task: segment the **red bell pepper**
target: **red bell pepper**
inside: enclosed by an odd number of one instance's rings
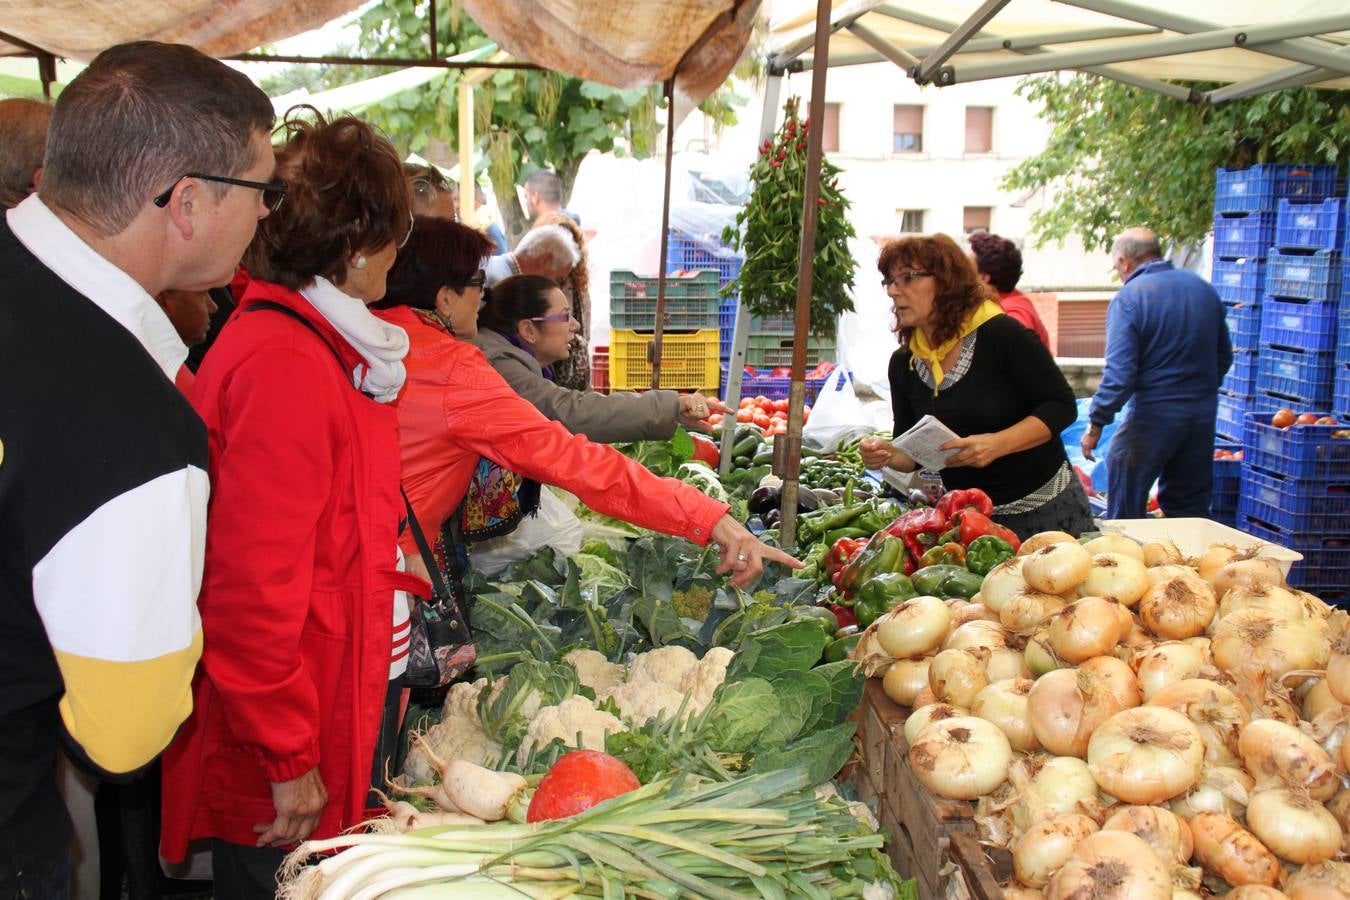
[[[947,516],[937,508],[914,509],[898,517],[885,531],[903,540],[909,557],[917,564],[927,550],[939,543],[940,538],[950,527]]]
[[[828,607],[835,615],[839,630],[853,626],[858,626],[859,624],[857,617],[851,608],[837,604]]]
[[[836,572],[843,570],[855,555],[868,545],[869,538],[839,538],[825,554],[824,562],[826,573],[832,579]]]
[[[966,508],[957,513],[954,521],[959,527],[959,542],[966,547],[979,536],[990,535],[1003,539],[1012,545],[1014,551],[1019,550],[1021,542],[1015,533],[1006,527],[994,522],[986,515],[972,508]]]
[[[946,519],[951,519],[958,511],[972,507],[987,517],[993,514],[993,503],[990,497],[983,491],[977,488],[951,490],[941,496],[936,507]]]

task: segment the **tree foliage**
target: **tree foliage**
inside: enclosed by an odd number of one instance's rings
[[[1077,235],[1088,250],[1107,249],[1118,231],[1137,224],[1152,227],[1166,244],[1180,245],[1201,242],[1212,226],[1216,168],[1241,168],[1260,163],[1340,163],[1350,142],[1350,94],[1309,88],[1292,89],[1213,106],[1190,104],[1091,75],[1050,75],[1025,78],[1017,91],[1037,105],[1053,129],[1045,149],[1012,169],[1004,178],[1003,188],[1017,192],[1046,190],[1048,205],[1032,214],[1031,227],[1039,245]]]

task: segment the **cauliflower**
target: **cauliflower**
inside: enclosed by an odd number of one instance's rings
[[[451,686],[442,707],[442,719],[465,718],[481,725],[481,720],[477,708],[479,696],[487,684],[487,678],[480,678],[473,682],[457,682]]]
[[[604,655],[595,650],[579,648],[569,652],[563,657],[563,661],[575,669],[580,683],[592,689],[597,695],[624,682],[626,673],[623,666],[609,662]]]
[[[673,717],[685,703],[686,695],[669,685],[653,681],[631,681],[606,692],[599,700],[612,699],[626,719],[640,725],[657,716]],[[685,715],[692,711],[686,704]]]
[[[613,734],[627,730],[623,722],[608,712],[596,709],[592,701],[582,696],[572,696],[555,705],[542,707],[531,720],[517,754],[517,763],[523,765],[533,746],[544,747],[555,739],[561,739],[567,747],[604,751],[606,734]],[[579,748],[577,744],[578,732],[582,740]]]
[[[639,682],[656,682],[672,689],[679,688],[687,671],[699,662],[693,652],[683,647],[673,645],[654,649],[636,656],[629,667],[628,683]]]
[[[864,884],[862,896],[863,900],[893,900],[896,896],[896,892],[893,886],[886,882],[877,881]]]
[[[680,684],[680,690],[689,695],[691,709],[696,712],[700,712],[711,702],[715,691],[725,679],[727,668],[734,655],[730,649],[723,647],[714,647],[694,666],[687,670]]]
[[[486,767],[495,767],[502,754],[501,746],[485,736],[476,715],[471,719],[466,716],[450,716],[428,729],[423,738],[435,754],[443,760],[461,759]],[[426,750],[418,742],[414,741],[404,762],[403,773],[408,784],[433,784],[439,781],[439,773],[428,757]]]

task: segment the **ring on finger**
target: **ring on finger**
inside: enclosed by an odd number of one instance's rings
[[[745,562],[748,560],[748,556],[744,553],[738,553],[736,559],[740,562]]]

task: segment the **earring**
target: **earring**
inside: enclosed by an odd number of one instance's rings
[[[358,255],[354,262],[354,267],[357,269],[362,269],[366,268],[367,262],[365,255]]]

